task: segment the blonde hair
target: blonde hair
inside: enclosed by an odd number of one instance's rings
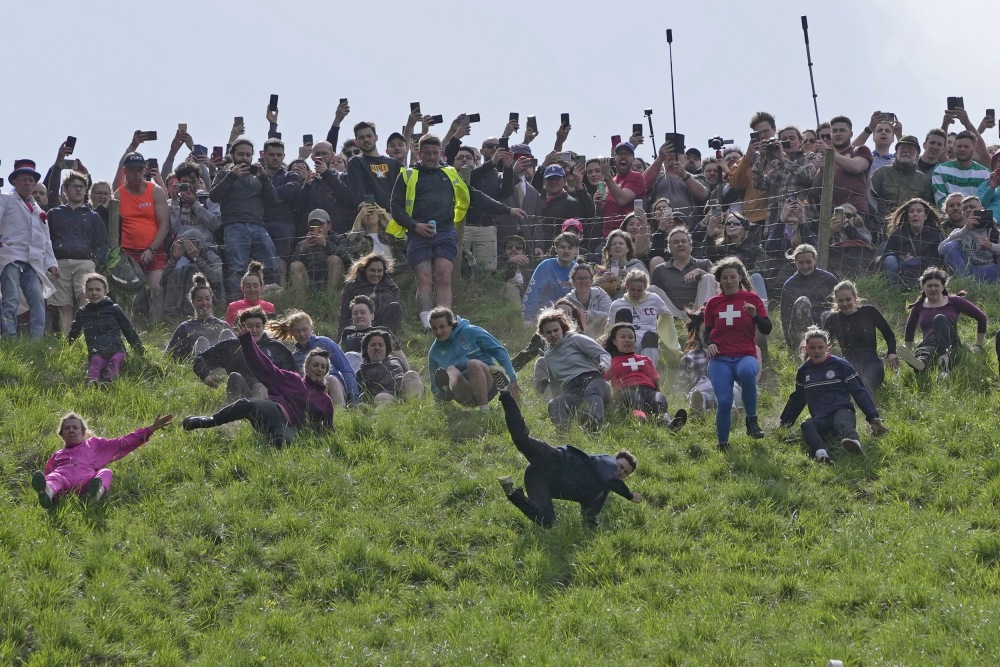
[[[74,412],[68,412],[61,417],[60,424],[56,434],[61,435],[64,429],[66,422],[70,420],[76,420],[80,422],[84,435],[89,434],[89,428],[85,420],[81,416]]]
[[[272,320],[269,327],[273,337],[279,340],[287,340],[293,338],[291,330],[294,325],[305,320],[312,328],[313,322],[310,316],[302,310],[291,310],[286,312],[282,318]]]

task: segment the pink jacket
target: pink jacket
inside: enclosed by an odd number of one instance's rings
[[[72,478],[83,473],[91,476],[111,462],[122,458],[149,440],[153,432],[149,427],[143,427],[127,435],[117,438],[107,439],[94,436],[87,439],[75,446],[62,448],[54,453],[47,463],[45,469],[46,474],[56,471]]]

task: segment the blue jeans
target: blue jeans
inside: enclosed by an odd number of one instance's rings
[[[956,276],[970,276],[978,280],[986,282],[1000,282],[1000,264],[995,263],[982,265],[969,265],[965,254],[956,241],[949,241],[943,245],[941,254],[946,264],[954,270]]]
[[[890,284],[897,285],[901,284],[908,285],[912,284],[922,271],[923,261],[922,257],[911,257],[906,260],[902,260],[896,255],[883,256],[882,265],[885,273]]]
[[[230,297],[240,294],[240,283],[252,256],[264,265],[266,275],[273,281],[277,263],[277,255],[274,243],[264,227],[260,225],[245,223],[233,223],[223,227],[226,261],[229,270],[227,285]]]
[[[15,261],[6,265],[0,273],[0,315],[2,315],[2,335],[13,336],[17,334],[17,310],[19,302],[19,292],[23,293],[29,308],[29,335],[33,338],[42,338],[45,328],[45,308],[41,280],[38,274],[27,262]]]
[[[757,396],[756,375],[759,369],[759,363],[756,357],[751,356],[735,357],[716,356],[709,361],[707,371],[708,376],[716,396],[717,403],[716,420],[718,443],[728,443],[731,426],[731,412],[733,404],[733,387],[734,381],[740,384],[746,416],[756,416]]]

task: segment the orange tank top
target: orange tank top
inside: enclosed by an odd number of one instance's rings
[[[134,195],[127,190],[126,186],[122,186],[119,191],[121,228],[121,247],[131,250],[141,251],[150,247],[154,240],[158,230],[158,224],[156,218],[154,197],[153,193],[155,184],[149,181],[144,192],[139,195]]]

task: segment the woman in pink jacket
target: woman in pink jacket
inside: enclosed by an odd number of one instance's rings
[[[172,414],[158,416],[150,426],[142,428],[122,437],[109,439],[97,437],[89,433],[86,422],[76,413],[69,413],[62,418],[58,433],[66,445],[48,460],[44,471],[37,470],[32,477],[32,487],[38,494],[40,504],[46,509],[51,508],[56,496],[73,489],[81,494],[86,502],[95,502],[100,500],[110,488],[113,475],[106,465],[123,457],[148,441],[154,432],[170,424],[173,418]]]

